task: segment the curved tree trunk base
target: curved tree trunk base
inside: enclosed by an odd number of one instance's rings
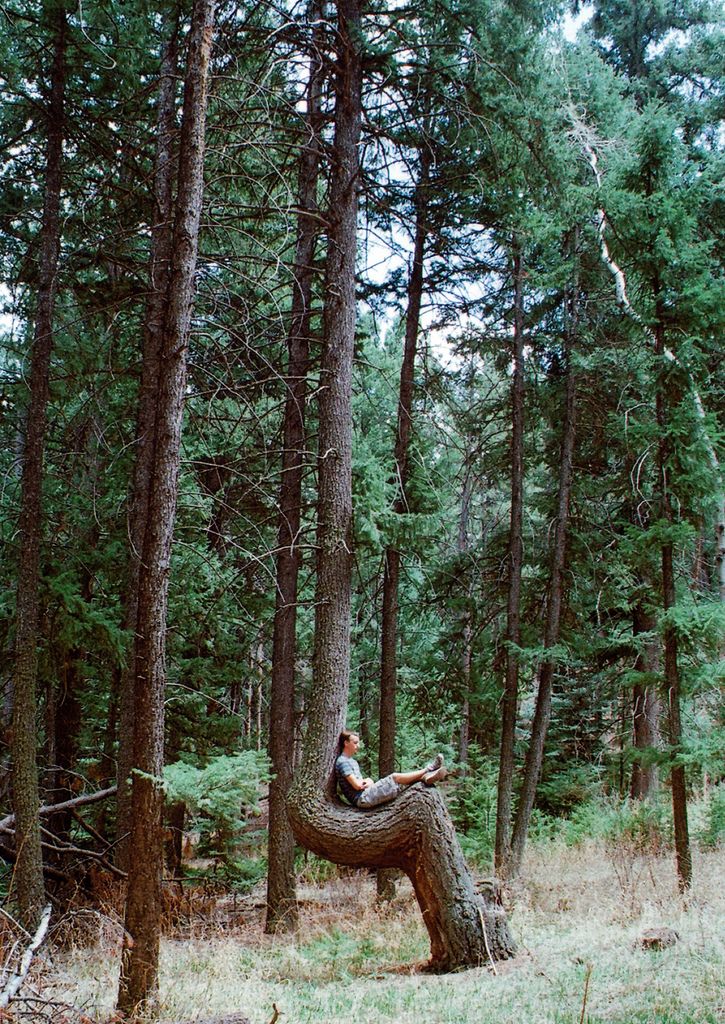
[[[461,851],[454,827],[440,793],[435,788],[416,783],[391,803],[368,811],[352,809],[334,803],[319,792],[305,792],[302,786],[294,786],[288,806],[288,812],[297,841],[313,852],[337,864],[365,868],[400,868],[411,880],[431,942],[431,960],[426,970],[443,973],[479,966],[512,957],[516,950],[504,911],[490,897],[478,893]]]

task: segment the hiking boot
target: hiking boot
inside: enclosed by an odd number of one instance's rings
[[[445,766],[441,765],[435,770],[430,772],[423,777],[423,782],[427,785],[432,785],[445,779],[449,773]]]
[[[444,761],[444,756],[442,753],[438,753],[430,763],[425,767],[425,771],[429,773],[437,771],[439,768],[443,767]]]

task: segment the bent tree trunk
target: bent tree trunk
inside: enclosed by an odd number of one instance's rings
[[[298,840],[318,855],[339,864],[365,868],[397,868],[405,872],[412,882],[431,944],[430,969],[442,972],[480,965],[511,957],[516,949],[503,911],[476,891],[442,797],[437,789],[416,783],[388,806],[364,812],[333,805],[319,788],[295,789],[296,800],[290,811]]]
[[[510,956],[514,948],[504,915],[476,893],[443,800],[437,790],[414,785],[391,804],[366,813],[338,806],[332,801],[332,767],[339,733],[344,724],[349,685],[352,506],[351,450],[352,446],[351,385],[355,316],[354,273],[361,94],[360,9],[356,0],[338,0],[338,47],[333,174],[331,188],[324,317],[319,446],[318,564],[316,605],[314,679],[302,766],[293,783],[287,809],[297,841],[318,854],[337,863],[360,867],[399,867],[411,878],[431,940],[431,968],[450,970]]]

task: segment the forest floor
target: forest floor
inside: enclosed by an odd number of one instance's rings
[[[175,937],[164,940],[161,983],[162,1019],[187,1019],[242,1011],[253,1024],[267,1024],[278,1009],[280,1024],[327,1024],[348,1020],[360,1024],[648,1024],[723,1024],[725,1017],[725,850],[696,855],[693,894],[684,906],[677,895],[672,856],[640,856],[627,847],[607,848],[593,841],[571,849],[560,845],[540,846],[529,852],[522,881],[507,896],[512,928],[519,946],[519,956],[492,971],[482,968],[442,977],[421,972],[428,953],[427,938],[407,879],[400,883],[395,902],[383,912],[375,908],[374,879],[359,873],[301,886],[302,924],[298,940],[263,935],[262,890],[235,900],[202,891],[175,909]],[[48,954],[38,982],[46,997],[69,1002],[98,1021],[112,1012],[118,966],[119,925],[110,917],[96,919],[95,943]],[[636,943],[644,928],[666,925],[678,931],[680,942],[662,952],[645,952]]]

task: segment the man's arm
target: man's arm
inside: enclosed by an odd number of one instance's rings
[[[373,780],[368,778],[364,779],[361,779],[351,774],[344,777],[348,783],[355,791],[363,791],[373,784]]]

